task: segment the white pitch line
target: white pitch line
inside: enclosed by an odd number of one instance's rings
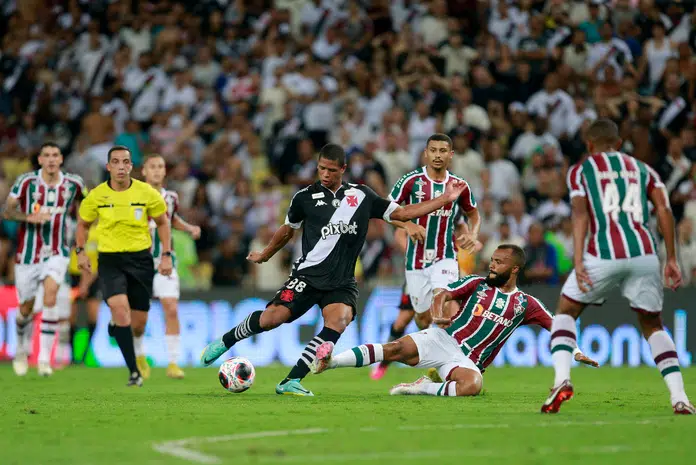
[[[221,459],[215,456],[202,453],[191,448],[197,445],[244,440],[297,435],[311,435],[327,433],[331,430],[323,428],[252,432],[221,436],[207,437],[193,437],[176,440],[161,442],[153,444],[153,449],[160,453],[196,463],[215,465],[221,463]],[[400,431],[446,430],[461,429],[507,429],[515,427],[534,428],[577,426],[641,425],[646,425],[673,418],[669,417],[658,417],[650,419],[607,421],[602,420],[585,422],[581,421],[549,422],[535,424],[513,425],[505,423],[490,424],[413,425],[405,425],[395,428]],[[289,461],[325,461],[329,458],[336,461],[367,460],[355,457],[368,457],[375,460],[391,457],[390,453],[367,454],[341,454],[308,456],[289,456],[257,457],[256,460]],[[627,446],[600,446],[589,448],[579,448],[574,451],[588,454],[597,453],[611,453],[616,447],[618,451],[627,450]],[[499,450],[472,450],[465,453],[471,457],[480,456],[500,455]],[[450,451],[418,451],[412,453],[414,457],[424,454],[422,458],[438,457],[433,454],[450,455]],[[376,427],[364,427],[357,430],[359,432],[373,432],[381,430]],[[557,449],[546,448],[536,450],[542,454],[554,453]],[[398,457],[404,457],[404,452],[400,450]]]

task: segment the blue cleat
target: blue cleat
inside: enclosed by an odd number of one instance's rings
[[[217,360],[221,356],[228,351],[228,349],[223,342],[222,339],[211,342],[211,343],[206,346],[201,355],[201,361],[204,366],[209,366]]]
[[[299,379],[290,379],[286,383],[277,385],[275,390],[276,394],[283,395],[308,396],[315,396],[312,392],[304,388],[301,384]]]

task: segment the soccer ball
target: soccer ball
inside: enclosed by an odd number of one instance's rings
[[[243,357],[234,357],[225,361],[220,367],[218,376],[221,385],[229,392],[239,393],[247,390],[252,386],[255,379],[255,371],[254,367],[250,361]]]

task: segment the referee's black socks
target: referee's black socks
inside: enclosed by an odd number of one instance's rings
[[[264,332],[264,330],[260,325],[260,318],[263,311],[255,311],[250,314],[239,324],[223,335],[222,340],[225,345],[228,349],[238,342],[254,335]]]
[[[114,326],[110,328],[123,356],[126,364],[131,374],[136,373],[140,374],[136,364],[136,360],[132,330],[130,325],[128,326]]]
[[[319,334],[316,335],[306,346],[296,364],[287,376],[281,383],[282,384],[292,379],[302,379],[307,376],[310,370],[310,366],[316,358],[316,350],[318,346],[325,342],[329,341],[336,344],[342,334],[330,328],[323,327]]]

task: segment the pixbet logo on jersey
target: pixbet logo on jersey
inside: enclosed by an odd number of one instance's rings
[[[357,235],[357,223],[347,224],[342,221],[338,223],[330,223],[325,226],[321,229],[322,239],[326,239],[327,237],[333,235],[350,234]]]

